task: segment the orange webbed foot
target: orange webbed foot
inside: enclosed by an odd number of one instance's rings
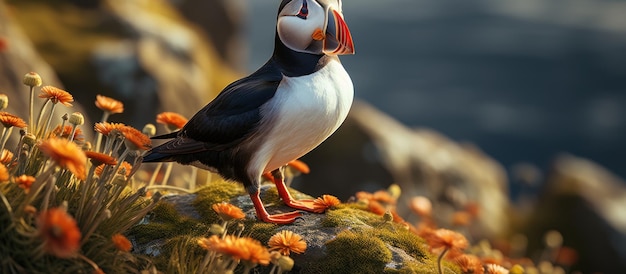
[[[300,212],[296,211],[292,211],[292,212],[283,213],[270,215],[268,214],[260,215],[257,212],[258,218],[265,222],[277,224],[290,224],[295,222],[301,216]]]

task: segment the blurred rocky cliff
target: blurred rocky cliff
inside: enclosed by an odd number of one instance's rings
[[[154,118],[158,112],[168,110],[190,116],[237,76],[234,54],[224,49],[242,47],[236,38],[241,9],[229,1],[184,1],[184,5],[176,6],[166,0],[142,1],[104,0],[99,1],[7,1],[3,3],[6,16],[2,16],[3,26],[11,26],[16,29],[3,38],[11,52],[29,52],[42,58],[5,69],[4,75],[11,73],[19,76],[29,71],[38,71],[48,82],[43,84],[55,84],[52,80],[55,73],[65,89],[74,95],[77,102],[87,106],[87,116],[97,119],[101,116],[98,110],[92,107],[97,93],[115,98],[125,103],[125,112],[113,118],[113,121],[129,121],[130,125],[140,128],[146,123],[154,123]],[[194,20],[199,14],[189,14],[187,5],[194,5],[203,9],[212,10],[224,16],[202,17],[202,20]],[[5,91],[21,90],[20,83],[16,86],[2,87]],[[31,41],[26,43],[19,43],[19,35]],[[226,32],[213,32],[217,25]],[[228,13],[218,12],[227,9]],[[22,79],[17,77],[14,82]]]

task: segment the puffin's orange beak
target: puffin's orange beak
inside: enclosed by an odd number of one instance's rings
[[[328,11],[326,33],[323,46],[323,53],[330,55],[337,55],[354,54],[354,47],[352,37],[347,25],[343,19],[342,15],[331,7]]]

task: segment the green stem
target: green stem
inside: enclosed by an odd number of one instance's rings
[[[94,151],[99,151],[99,150],[103,135],[102,134],[98,132],[96,138],[95,144],[95,148]],[[105,110],[101,119],[102,124],[108,120],[109,112],[106,111]]]
[[[173,164],[174,163],[170,162],[165,165],[167,165],[163,180],[161,183],[161,185],[167,185],[167,182],[170,176],[172,170]]]
[[[179,191],[181,192],[190,194],[194,192],[193,191],[179,187],[167,185],[151,185],[153,186],[148,186],[147,185],[146,190],[155,189],[163,189]]]
[[[7,127],[3,127],[2,134],[0,138],[0,140],[2,143],[1,147],[0,148],[0,155],[3,152],[4,148],[4,144],[6,143],[5,139],[9,139],[5,137],[9,135],[8,130],[8,128]]]
[[[70,136],[68,136],[69,141],[72,142],[74,140],[74,136],[78,127],[77,125],[73,125],[72,132],[71,130]],[[62,129],[63,131],[63,126]]]
[[[82,215],[85,205],[87,201],[87,194],[88,190],[90,190],[92,185],[94,184],[94,172],[96,167],[92,164],[91,166],[88,173],[87,179],[84,183],[80,184],[81,192],[81,197],[79,201],[79,205],[76,216],[78,221],[82,219]]]
[[[189,190],[194,191],[195,191],[196,187],[196,182],[197,178],[198,168],[192,166],[192,170],[190,178],[189,186]]]
[[[44,111],[50,101],[50,99],[47,99],[40,109],[39,115],[35,125],[34,126],[33,130],[34,131],[30,132],[36,136],[38,132],[37,133],[37,129],[41,126],[41,121],[43,118]]]
[[[30,89],[30,95],[29,114],[29,132],[31,132],[31,133],[35,131],[34,118],[34,86],[31,86]]]
[[[153,185],[155,182],[159,172],[163,164],[163,162],[159,162],[153,172],[147,186],[149,187]]]
[[[438,268],[438,272],[439,274],[443,274],[442,263],[443,258],[445,255],[449,250],[449,249],[450,248],[446,247],[439,256],[437,262]]]
[[[53,117],[54,111],[55,109],[57,104],[53,104],[50,111],[48,118],[43,128],[44,130],[41,136],[39,137],[44,138],[45,138],[46,134],[47,134],[51,121]]]

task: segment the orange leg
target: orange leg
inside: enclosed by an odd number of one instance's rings
[[[280,214],[270,215],[266,210],[260,199],[258,191],[250,194],[250,196],[256,211],[256,214],[260,220],[270,223],[283,224],[290,224],[294,222],[301,214],[297,211],[289,212]]]
[[[308,199],[304,200],[295,200],[290,194],[284,182],[283,173],[280,168],[271,172],[273,182],[275,184],[280,197],[281,197],[286,205],[293,208],[307,211],[312,212],[316,210],[314,206],[313,200]]]

